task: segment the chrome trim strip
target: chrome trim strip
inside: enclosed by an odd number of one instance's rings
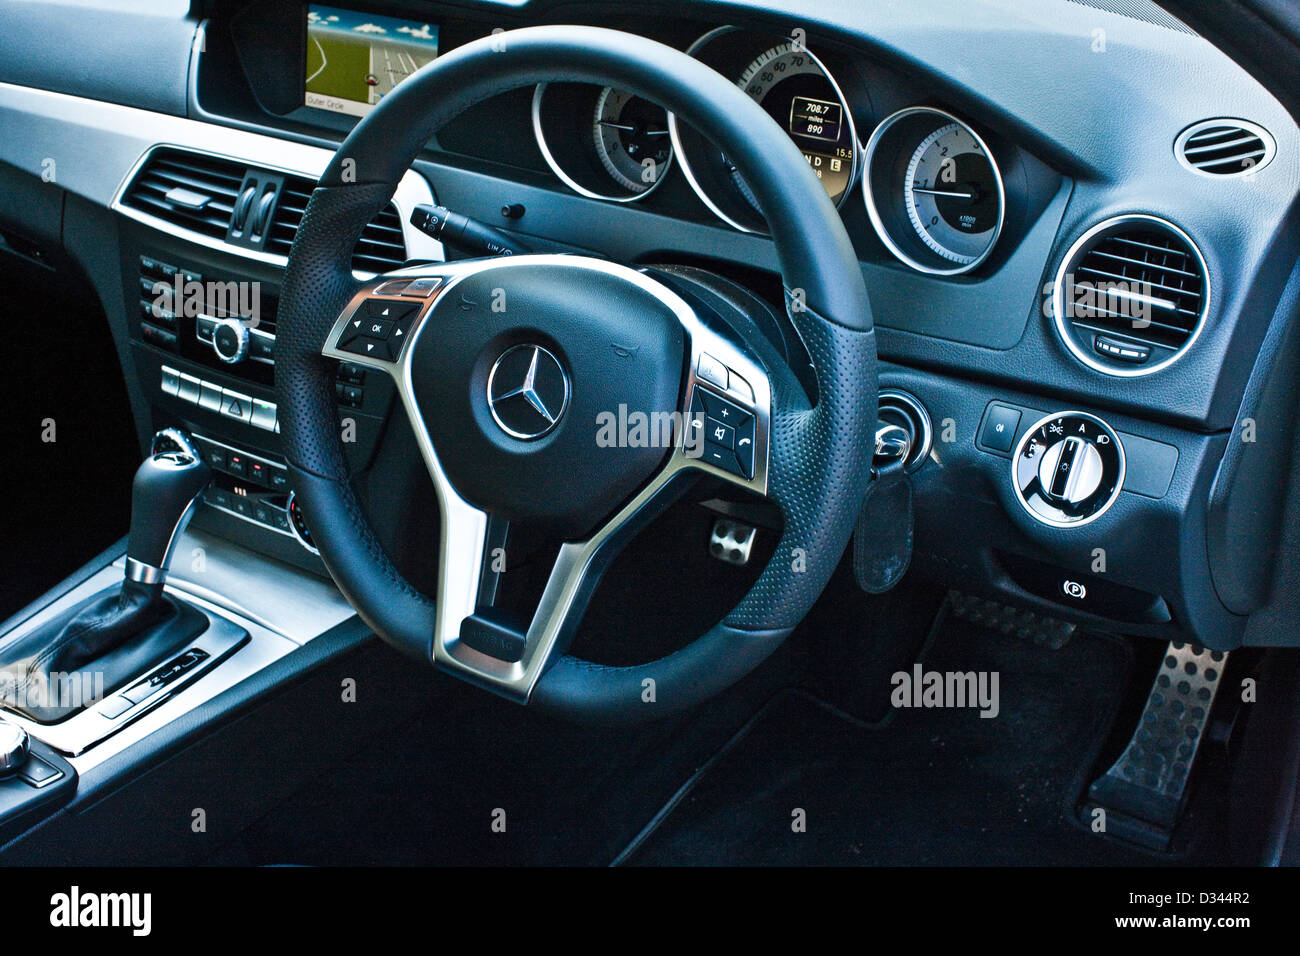
[[[674,113],[668,112],[668,127],[674,154],[678,159],[678,164],[692,189],[708,209],[726,224],[741,232],[761,236],[769,236],[767,231],[746,226],[729,217],[708,195],[699,182],[691,167],[687,152],[682,145],[678,121]],[[835,92],[844,111],[853,147],[853,161],[849,179],[841,196],[835,204],[837,209],[842,209],[848,197],[854,190],[857,178],[864,167],[861,160],[863,149],[857,135],[851,107],[835,77],[816,55],[805,46],[804,50],[828,81]],[[694,56],[717,36],[743,28],[732,25],[724,25],[709,31],[694,41],[685,51],[689,55]],[[783,42],[790,42],[792,38],[782,37]],[[728,81],[734,83],[735,77],[727,77]],[[763,52],[759,49],[754,56]]]
[[[413,267],[385,274],[383,282],[395,277],[438,276],[445,279],[433,298],[421,308],[397,364],[341,351],[336,345],[349,321],[373,292],[374,284],[361,289],[344,309],[327,339],[322,355],[386,372],[393,378],[443,509],[433,661],[443,668],[516,701],[526,701],[547,666],[595,563],[606,555],[622,530],[686,470],[700,470],[763,495],[767,493],[772,386],[762,367],[729,340],[706,326],[680,296],[648,275],[615,263],[574,255],[532,254],[497,259],[449,262],[437,268]],[[412,388],[412,359],[433,305],[454,290],[461,280],[480,271],[538,264],[598,271],[621,278],[654,296],[675,314],[683,326],[690,348],[690,367],[684,382],[680,412],[686,422],[695,385],[706,385],[696,375],[701,354],[708,353],[745,378],[754,391],[754,401],[746,401],[728,391],[728,400],[747,408],[755,417],[755,475],[748,481],[698,458],[690,458],[681,444],[676,444],[666,464],[641,492],[588,540],[563,544],[527,633],[523,658],[517,663],[500,662],[459,642],[460,623],[476,610],[488,516],[461,498],[442,469]]]
[[[1206,324],[1212,299],[1212,284],[1208,265],[1198,246],[1186,232],[1167,219],[1149,214],[1126,214],[1106,219],[1092,226],[1070,245],[1060,262],[1053,282],[1052,303],[1053,324],[1058,338],[1074,358],[1090,369],[1110,376],[1134,378],[1151,374],[1168,367],[1188,352],[1199,338]],[[1064,303],[1064,285],[1065,278],[1083,247],[1104,230],[1130,222],[1151,223],[1169,230],[1183,240],[1192,251],[1201,270],[1203,283],[1202,308],[1191,334],[1185,343],[1166,359],[1151,365],[1129,368],[1106,365],[1083,349],[1075,340],[1066,323]]]
[[[537,144],[544,159],[551,170],[565,185],[583,197],[609,202],[624,204],[640,201],[655,192],[667,177],[671,169],[676,150],[675,143],[664,168],[650,188],[640,193],[618,196],[601,194],[585,188],[568,175],[553,155],[547,142],[541,120],[540,107],[547,83],[540,83],[535,88],[531,106],[532,125]]]
[[[1098,519],[1110,509],[1121,493],[1126,475],[1126,453],[1118,433],[1109,423],[1097,416],[1077,410],[1064,410],[1048,414],[1035,421],[1022,435],[1012,453],[1007,471],[1008,478],[1011,484],[1013,496],[1025,512],[1039,523],[1058,528],[1072,529],[1084,526]],[[1016,482],[1016,464],[1029,440],[1039,428],[1052,421],[1066,416],[1075,416],[1088,419],[1098,424],[1107,431],[1116,445],[1119,461],[1119,474],[1113,491],[1104,504],[1094,513],[1078,520],[1064,521],[1048,518],[1034,511],[1025,500]]]
[[[167,573],[166,569],[153,566],[127,556],[125,562],[125,576],[127,580],[147,585],[160,584],[166,579]]]
[[[880,122],[869,139],[865,148],[864,169],[861,182],[864,200],[870,220],[877,235],[890,252],[901,262],[920,273],[939,276],[959,275],[975,269],[987,259],[997,244],[1005,220],[1005,187],[999,165],[984,139],[967,123],[949,112],[934,107],[914,106],[897,111]],[[955,123],[964,129],[979,145],[988,159],[993,170],[998,192],[998,214],[993,236],[984,252],[969,264],[957,264],[952,268],[938,268],[922,264],[905,253],[890,236],[877,207],[871,184],[872,161],[883,135],[900,120],[920,114],[929,114],[939,117],[944,125]]]

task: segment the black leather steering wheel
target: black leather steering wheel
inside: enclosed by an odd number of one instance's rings
[[[651,719],[692,706],[729,686],[763,661],[810,610],[846,548],[869,477],[876,417],[876,354],[868,299],[857,258],[834,205],[794,144],[745,92],[681,51],[634,35],[591,27],[545,26],[497,34],[442,55],[387,95],[348,135],[312,195],[289,258],[278,311],[277,386],[282,434],[295,491],[323,560],[342,592],[381,639],[505,696],[589,720]],[[813,362],[817,389],[812,402],[787,368],[700,320],[686,300],[651,274],[588,257],[533,255],[412,267],[361,284],[351,275],[350,256],[364,226],[382,209],[424,144],[448,120],[502,91],[555,80],[608,85],[656,101],[714,141],[736,163],[770,226],[786,291],[786,309]],[[596,582],[621,543],[671,499],[681,477],[703,471],[769,497],[782,512],[783,537],[751,591],[719,624],[675,653],[649,664],[617,668],[582,661],[564,652]],[[338,358],[370,366],[394,377],[443,510],[437,596],[426,596],[402,577],[372,531],[351,488],[332,385]],[[489,513],[550,526],[564,542],[536,612],[527,627],[502,624],[480,600]],[[682,416],[672,448],[601,447],[595,415],[621,406]],[[736,459],[693,454],[692,429],[725,419],[739,424],[726,439]],[[417,277],[425,281],[409,292],[386,282]],[[370,325],[386,309],[396,324]]]

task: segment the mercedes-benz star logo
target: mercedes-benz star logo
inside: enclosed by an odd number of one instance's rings
[[[542,437],[554,429],[564,414],[570,398],[570,381],[562,364],[549,350],[537,345],[527,344],[512,347],[498,357],[489,374],[487,385],[488,406],[494,420],[501,429],[511,436],[523,440],[534,440]]]

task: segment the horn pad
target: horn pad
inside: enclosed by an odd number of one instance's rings
[[[422,325],[411,358],[412,392],[443,469],[458,493],[476,507],[515,521],[529,522],[569,540],[580,540],[644,485],[662,465],[677,434],[662,426],[676,422],[685,361],[685,336],[678,315],[652,291],[618,273],[580,264],[505,262],[500,267],[479,270],[448,287]],[[654,423],[655,427],[636,428],[638,422]]]

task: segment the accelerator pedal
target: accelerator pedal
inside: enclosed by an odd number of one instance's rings
[[[1087,813],[1102,807],[1106,812],[1106,831],[1152,849],[1167,851],[1187,798],[1187,786],[1228,656],[1227,652],[1212,651],[1195,644],[1172,642],[1168,648],[1133,736],[1118,760],[1089,788]]]

